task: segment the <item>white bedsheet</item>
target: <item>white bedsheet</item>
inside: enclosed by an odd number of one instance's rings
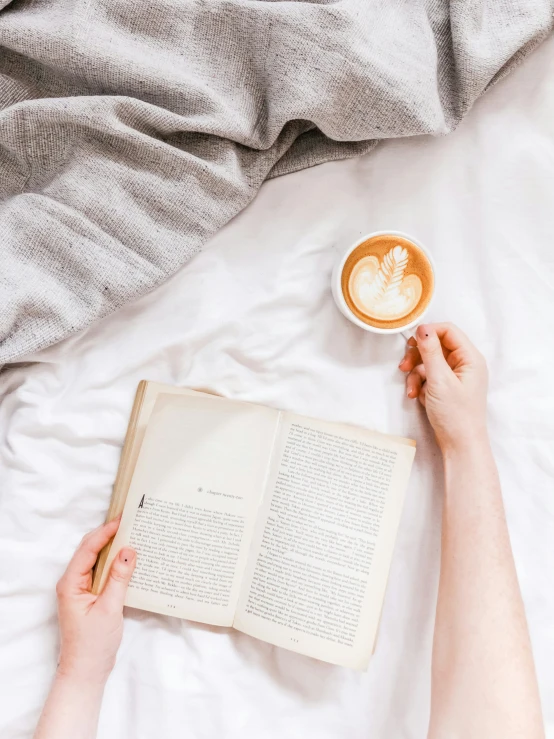
[[[321,166],[267,183],[252,206],[213,239],[206,249],[164,287],[80,335],[34,357],[40,363],[0,375],[0,482],[0,585],[2,616],[0,639],[0,737],[30,737],[55,666],[57,647],[54,586],[81,536],[104,519],[136,384],[142,378],[211,389],[232,397],[257,401],[328,419],[346,421],[417,438],[418,450],[394,557],[376,654],[365,675],[317,662],[236,633],[129,610],[122,649],[106,691],[99,729],[99,739],[281,737],[421,739],[428,721],[430,656],[438,571],[441,476],[439,453],[420,409],[404,397],[403,377],[396,367],[404,349],[402,339],[367,335],[346,321],[331,302],[329,272],[338,252],[365,232],[388,228],[412,232],[431,248],[438,266],[438,295],[430,318],[458,322],[486,354],[490,369],[490,428],[501,475],[513,546],[530,626],[549,735],[554,738],[554,84],[554,41],[550,39],[510,76],[484,97],[457,132],[446,138],[388,142],[364,158]]]

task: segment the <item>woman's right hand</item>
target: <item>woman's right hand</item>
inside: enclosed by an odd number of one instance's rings
[[[419,325],[415,337],[409,339],[404,358],[398,367],[407,374],[406,385],[408,397],[419,400],[425,408],[439,445],[443,452],[466,446],[476,438],[486,438],[486,402],[488,382],[488,374],[485,359],[462,331],[450,322]]]

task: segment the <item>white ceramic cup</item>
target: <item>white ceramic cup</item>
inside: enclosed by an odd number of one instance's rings
[[[427,249],[415,238],[408,234],[398,231],[383,230],[367,234],[351,245],[337,261],[334,267],[332,275],[332,292],[336,305],[346,318],[359,327],[367,331],[380,334],[395,334],[407,332],[423,322],[424,316],[433,302],[436,282],[436,268],[432,257]],[[349,308],[344,297],[341,284],[342,274],[346,261],[352,252],[359,246],[371,238],[384,235],[401,237],[411,242],[425,254],[432,268],[434,280],[433,293],[429,302],[421,314],[405,325],[393,328],[381,328],[373,326],[359,319]]]

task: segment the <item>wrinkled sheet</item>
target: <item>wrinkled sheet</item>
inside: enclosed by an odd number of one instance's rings
[[[39,363],[0,374],[0,478],[2,482],[0,528],[0,737],[12,739],[30,737],[56,665],[57,646],[54,587],[81,536],[104,519],[136,385],[143,378],[203,388],[336,421],[346,421],[417,439],[418,450],[395,550],[376,653],[365,675],[321,663],[232,632],[129,609],[118,662],[107,686],[100,723],[99,739],[224,738],[422,739],[428,718],[431,647],[438,572],[442,482],[439,453],[420,409],[404,397],[403,377],[396,367],[403,350],[402,338],[369,335],[349,324],[336,309],[330,295],[330,270],[338,253],[365,232],[387,228],[404,230],[419,237],[432,251],[438,267],[438,291],[431,318],[457,321],[486,354],[490,369],[490,431],[502,481],[512,541],[531,632],[549,735],[554,737],[554,456],[553,338],[554,334],[554,42],[552,38],[480,101],[455,134],[438,140],[424,137],[386,143],[362,158],[326,164],[265,183],[256,201],[211,241],[208,247],[163,287],[78,335],[29,359]]]
[[[0,1],[0,364],[10,362],[62,340],[153,289],[184,265],[210,237],[253,199],[265,178],[369,151],[379,139],[451,131],[483,91],[516,65],[547,36],[554,22],[554,0],[331,0],[279,2],[252,0],[13,0]]]

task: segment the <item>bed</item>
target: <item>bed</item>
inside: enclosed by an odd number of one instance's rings
[[[415,438],[419,444],[391,570],[377,648],[366,674],[315,661],[232,632],[128,609],[124,640],[105,694],[98,739],[281,737],[412,739],[424,737],[429,713],[431,646],[438,574],[442,482],[440,456],[420,407],[405,398],[403,377],[396,367],[403,351],[403,338],[366,334],[342,318],[330,296],[330,270],[339,252],[366,232],[394,228],[416,235],[431,249],[438,268],[438,292],[430,318],[458,322],[485,353],[490,367],[490,429],[501,476],[510,531],[534,649],[548,736],[554,737],[554,399],[552,372],[554,357],[554,38],[550,38],[507,78],[488,91],[452,136],[393,140],[360,158],[326,164],[267,182],[252,205],[213,238],[203,251],[160,289],[75,336],[0,374],[0,590],[2,601],[0,640],[0,736],[11,739],[31,737],[57,661],[57,632],[54,586],[82,535],[104,519],[136,385],[142,378],[206,389],[226,395]]]

